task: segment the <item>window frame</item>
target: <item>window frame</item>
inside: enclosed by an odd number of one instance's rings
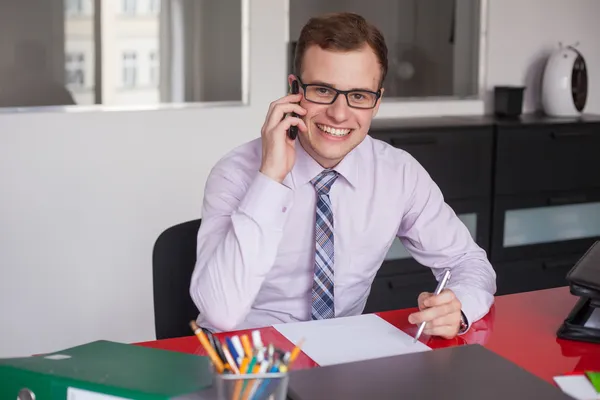
[[[479,0],[479,8],[478,12],[479,30],[477,37],[478,52],[477,57],[477,74],[476,91],[474,95],[462,97],[458,96],[407,97],[387,97],[383,95],[378,112],[375,118],[380,119],[408,117],[423,117],[445,115],[480,115],[485,114],[485,100],[487,88],[487,64],[488,18],[489,0]],[[290,14],[290,0],[283,0],[286,4],[286,44],[289,48],[291,41],[289,36]]]
[[[95,43],[95,89],[95,103],[91,109],[100,110],[132,109],[143,110],[226,107],[249,107],[258,102],[267,104],[275,99],[285,95],[288,89],[287,80],[287,46],[275,46],[270,37],[276,32],[282,32],[285,45],[289,43],[289,0],[279,0],[268,12],[264,10],[265,3],[274,0],[242,0],[242,101],[199,102],[177,103],[159,103],[152,105],[125,105],[115,106],[102,104],[102,57],[101,0],[92,0],[94,7],[94,32],[97,39]],[[391,118],[466,115],[481,115],[485,113],[485,103],[487,87],[487,74],[488,18],[489,0],[480,0],[479,15],[478,87],[477,94],[469,98],[391,98],[384,96],[375,119]],[[272,61],[268,67],[263,62],[265,57],[271,57]],[[250,92],[249,87],[262,87],[264,90]]]

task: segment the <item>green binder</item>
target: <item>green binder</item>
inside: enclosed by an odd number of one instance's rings
[[[600,372],[597,372],[587,371],[586,374],[588,378],[594,387],[596,391],[600,394]]]
[[[212,370],[207,357],[108,341],[96,341],[55,353],[29,357],[0,359],[0,399],[18,399],[19,392],[27,394],[23,389],[30,390],[34,396],[22,396],[23,399],[33,398],[37,400],[97,400],[138,399],[143,400],[188,399],[212,385]]]

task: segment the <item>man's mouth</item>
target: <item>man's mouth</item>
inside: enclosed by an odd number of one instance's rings
[[[336,137],[343,137],[348,135],[352,130],[353,129],[345,128],[337,128],[322,124],[317,123],[316,126],[323,132],[329,135]]]

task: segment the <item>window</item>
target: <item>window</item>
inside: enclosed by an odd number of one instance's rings
[[[455,97],[460,98],[477,97],[479,88],[480,0],[375,0],[365,1],[343,0],[333,1],[311,0],[290,0],[290,35],[289,72],[292,72],[293,49],[302,27],[311,16],[332,12],[346,11],[358,13],[379,28],[386,39],[389,69],[384,84],[386,97],[414,98],[437,97]]]
[[[131,51],[127,51],[122,54],[123,73],[122,76],[122,86],[131,88],[136,86],[137,74],[137,56],[135,52]]]
[[[84,10],[84,6],[83,4],[84,0],[65,0],[65,10],[68,15],[79,15],[83,14]]]
[[[248,93],[241,89],[249,87],[248,58],[249,8],[252,0],[61,0],[38,0],[7,2],[0,1],[0,45],[8,56],[0,58],[0,83],[24,75],[34,66],[39,70],[38,75],[51,76],[66,86],[77,105],[152,105],[165,103],[240,102],[248,99]],[[63,24],[64,43],[57,42],[57,24]],[[36,53],[21,57],[12,57],[13,49],[20,54]],[[1,103],[10,105],[13,100],[9,99]],[[32,56],[41,62],[32,62]],[[0,91],[1,96],[9,91]],[[25,29],[34,26],[35,30]]]
[[[65,70],[66,75],[65,80],[66,85],[73,88],[80,88],[84,86],[85,82],[85,55],[79,51],[75,53],[69,53],[66,55]]]
[[[523,246],[579,239],[592,238],[600,235],[600,202],[541,207],[507,210],[505,214],[503,247]]]
[[[155,51],[151,51],[149,55],[149,82],[151,86],[157,86],[159,82],[159,63],[157,54]]]
[[[158,14],[160,11],[160,0],[148,0],[148,12],[151,14]]]
[[[122,13],[128,15],[135,15],[137,10],[137,0],[121,0],[122,9]]]

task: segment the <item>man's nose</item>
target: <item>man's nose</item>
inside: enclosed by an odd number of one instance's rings
[[[345,120],[348,118],[349,108],[346,99],[344,95],[340,94],[337,98],[335,102],[328,107],[327,114],[330,118],[336,121],[340,122]]]

